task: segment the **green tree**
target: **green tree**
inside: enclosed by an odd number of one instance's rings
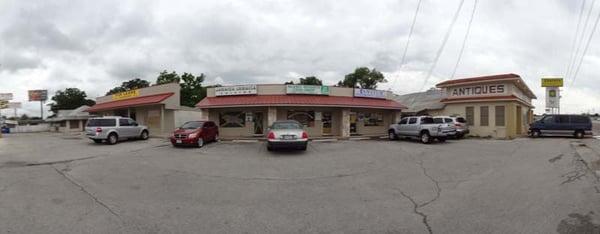
[[[383,74],[375,69],[371,70],[366,67],[360,67],[356,68],[354,72],[346,75],[343,81],[338,81],[338,86],[344,87],[359,88],[372,89],[376,89],[378,83],[383,83],[387,82]]]
[[[319,79],[314,76],[307,76],[309,77],[301,78],[300,79],[300,84],[303,85],[322,85],[322,80]]]
[[[51,103],[50,106],[51,111],[55,114],[57,114],[59,110],[68,110],[77,108],[83,105],[91,106],[95,104],[95,101],[90,99],[86,99],[87,95],[84,91],[82,91],[77,88],[69,88],[57,91],[51,99],[55,103]]]
[[[21,115],[20,120],[28,120],[29,118],[30,117],[26,114],[22,114],[24,115]]]
[[[139,78],[136,78],[131,80],[123,82],[120,86],[114,88],[105,94],[109,95],[122,92],[141,88],[148,87],[150,86],[150,82],[143,80]]]
[[[314,76],[307,76],[309,77],[299,78],[299,83],[297,84],[304,85],[322,85],[322,80],[319,79]],[[286,82],[283,84],[289,85],[287,84],[293,85],[294,83],[293,79],[292,81]]]
[[[179,83],[181,79],[181,77],[174,71],[173,71],[170,73],[169,73],[165,70],[163,70],[159,75],[157,78],[156,83],[157,85],[171,83]]]
[[[206,97],[206,89],[202,87],[202,83],[205,78],[205,74],[200,74],[199,76],[195,76],[189,73],[183,73],[181,76],[182,83],[180,83],[181,88],[180,95],[180,104],[184,106],[194,107],[199,101]]]

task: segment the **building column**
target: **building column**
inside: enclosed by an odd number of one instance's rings
[[[161,132],[160,136],[161,135],[166,131],[164,131],[165,125],[164,127],[165,123],[165,119],[164,114],[165,116],[165,110],[164,112],[165,108],[164,105],[161,105],[160,116],[160,126]]]
[[[277,119],[277,108],[275,107],[268,107],[267,120],[268,126],[266,127],[270,127]]]
[[[201,109],[201,118],[199,119],[204,120],[209,120],[210,116],[210,114],[209,109]],[[214,121],[217,122],[218,125],[218,120],[216,120]]]
[[[401,111],[395,111],[394,113],[394,117],[393,121],[394,120],[393,122],[394,124],[400,122],[401,118]]]
[[[346,138],[350,137],[350,110],[349,108],[345,108],[343,109],[342,110],[342,118],[340,130],[341,130],[340,136],[344,138]]]

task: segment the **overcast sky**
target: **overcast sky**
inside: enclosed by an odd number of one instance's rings
[[[102,95],[125,80],[139,77],[154,82],[160,70],[207,74],[207,84],[281,83],[304,76],[316,75],[327,84],[336,83],[358,66],[367,66],[384,72],[389,82],[378,86],[402,94],[426,89],[451,76],[466,30],[474,0],[465,0],[462,10],[432,76],[424,87],[422,85],[460,0],[423,0],[405,62],[400,62],[418,0],[344,1],[303,0],[251,1],[125,1],[121,0],[93,1],[21,1],[1,0],[0,5],[0,92],[12,92],[25,107],[19,112],[39,116],[39,103],[27,102],[27,89],[48,89],[51,94],[60,89],[75,87],[82,89],[92,98]],[[471,30],[456,77],[464,77],[508,73],[516,73],[522,76],[538,97],[534,102],[537,114],[544,111],[544,92],[540,85],[540,76],[564,75],[572,50],[572,43],[582,0],[551,0],[505,1],[479,0]],[[600,85],[594,75],[600,71],[600,35],[592,41],[574,85],[563,90],[562,109],[567,112],[600,111]],[[586,39],[600,10],[598,5],[589,20]],[[10,115],[13,111],[3,110],[3,114]]]

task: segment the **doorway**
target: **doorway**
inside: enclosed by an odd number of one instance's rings
[[[517,135],[523,134],[522,133],[522,118],[523,120],[522,110],[521,106],[517,106],[516,109],[516,131]]]
[[[350,120],[350,134],[356,134],[357,132],[357,116],[356,112],[351,112],[349,116]]]
[[[253,114],[253,118],[254,126],[253,133],[256,135],[263,135],[264,133],[264,117],[262,112],[254,112]]]
[[[323,112],[322,115],[322,135],[331,135],[332,127],[332,116],[331,112]]]

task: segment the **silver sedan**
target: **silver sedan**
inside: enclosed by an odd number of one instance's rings
[[[268,132],[267,143],[267,150],[271,151],[276,148],[291,148],[303,150],[307,150],[308,138],[308,134],[303,128],[302,124],[297,121],[293,120],[287,120],[285,121],[277,121],[273,123]]]

